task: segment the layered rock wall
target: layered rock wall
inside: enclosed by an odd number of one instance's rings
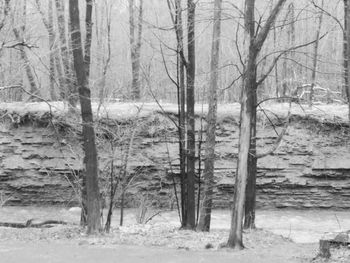
[[[274,154],[258,160],[257,195],[257,206],[269,208],[350,208],[350,167],[349,128],[345,128],[340,125],[321,123],[312,119],[302,118],[295,116],[278,150]],[[78,135],[57,130],[50,125],[40,125],[36,122],[27,122],[16,126],[5,120],[0,127],[0,190],[2,203],[8,199],[7,204],[18,205],[53,205],[77,205],[79,197],[79,176],[82,166],[82,155]],[[135,174],[135,180],[128,190],[128,205],[134,205],[136,201],[146,196],[156,206],[174,206],[174,197],[173,182],[178,180],[178,146],[176,136],[176,129],[170,120],[161,114],[146,117],[134,124],[117,122],[113,124],[115,133],[119,132],[120,142],[128,140],[135,129],[135,137],[128,165],[129,175]],[[233,195],[233,191],[238,141],[238,129],[236,120],[227,118],[220,121],[217,127],[217,139],[215,173],[216,182],[214,206],[219,207],[230,207]],[[105,178],[112,158],[119,167],[123,155],[122,144],[115,145],[121,149],[112,152],[106,135],[98,132],[99,138],[99,152],[100,162],[99,167]],[[271,147],[278,136],[273,128],[260,126],[258,134],[259,151],[265,151]],[[102,180],[101,189],[106,192],[108,180]]]

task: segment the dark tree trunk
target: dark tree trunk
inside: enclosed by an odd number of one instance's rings
[[[195,100],[195,34],[195,4],[193,0],[188,0],[188,17],[187,24],[188,30],[187,41],[188,54],[187,77],[187,212],[187,218],[185,228],[188,229],[195,229],[195,116],[194,112]]]
[[[215,0],[214,5],[214,18],[212,48],[211,55],[210,86],[208,94],[208,98],[209,106],[207,118],[206,141],[205,147],[204,174],[204,189],[202,205],[200,213],[200,219],[196,230],[205,231],[210,231],[211,214],[213,194],[214,180],[215,145],[215,137],[217,117],[217,100],[218,78],[219,55],[220,51],[221,16],[221,12],[222,0]]]
[[[141,93],[140,70],[140,63],[142,39],[143,21],[143,0],[140,0],[139,5],[139,10],[137,23],[138,23],[136,32],[135,11],[135,5],[134,0],[129,0],[129,21],[130,39],[131,59],[132,73],[132,77],[131,96],[133,100],[139,100],[141,97]]]
[[[179,126],[178,135],[179,133],[179,150],[180,164],[181,204],[181,222],[183,229],[187,224],[187,191],[186,184],[187,186],[186,163],[186,124],[185,105],[186,101],[185,82],[185,64],[183,38],[182,11],[181,0],[175,0],[175,19],[174,23],[177,42],[177,68],[178,102]]]
[[[350,68],[349,64],[350,58],[350,1],[348,0],[344,0],[344,30],[343,34],[344,38],[343,49],[344,62],[343,60],[344,74],[344,88],[346,95],[348,103],[348,116],[350,122],[350,82],[349,78],[350,74]]]
[[[118,225],[123,226],[124,214],[124,208],[125,196],[125,192],[126,191],[122,190],[121,197],[120,212],[120,224]]]
[[[86,27],[85,46],[84,65],[86,76],[86,84],[89,88],[90,63],[91,63],[91,51],[92,29],[92,0],[86,0],[86,12],[85,23]],[[82,200],[82,208],[80,224],[83,226],[87,226],[87,187],[86,176],[83,175],[81,189],[82,187],[82,192],[81,196]]]
[[[74,68],[76,72],[81,109],[81,113],[83,125],[82,138],[83,136],[84,163],[86,176],[87,194],[87,234],[93,234],[101,231],[100,206],[100,197],[98,179],[98,174],[97,151],[95,141],[95,135],[93,123],[93,117],[91,105],[91,93],[88,84],[84,63],[83,50],[80,27],[79,9],[78,0],[70,0],[69,9],[71,24],[71,34],[73,50],[74,64]]]
[[[86,75],[88,83],[89,83],[90,70],[91,58],[91,50],[92,30],[92,15],[93,5],[92,0],[86,0],[86,10],[85,23],[86,29],[85,46],[85,50],[84,61],[86,73]]]
[[[245,206],[244,229],[255,229],[255,215],[256,193],[256,180],[257,168],[256,145],[256,107],[254,106],[252,110],[252,123],[251,132],[250,151],[248,161],[248,174],[246,191]],[[257,104],[257,94],[256,89],[251,94],[253,102],[253,106]]]

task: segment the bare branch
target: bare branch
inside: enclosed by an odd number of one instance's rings
[[[254,41],[254,46],[257,48],[261,47],[267,36],[269,31],[277,16],[284,3],[287,1],[285,0],[279,0],[276,4],[275,6],[261,30]]]
[[[314,0],[311,1],[315,8],[319,9],[320,11],[324,13],[328,16],[332,18],[340,27],[343,32],[345,31],[344,27],[340,20],[335,16],[330,13],[323,8],[316,4]]]
[[[292,97],[289,104],[289,108],[286,120],[286,122],[283,129],[279,135],[277,139],[272,147],[272,148],[267,151],[263,153],[258,154],[257,152],[256,157],[257,158],[262,158],[267,156],[275,152],[277,149],[279,147],[284,135],[285,135],[287,130],[289,126],[290,119],[291,113],[291,109],[292,99],[293,99]],[[260,105],[259,107],[262,109]]]
[[[305,47],[314,43],[317,41],[318,41],[325,37],[328,33],[329,32],[325,32],[320,38],[314,40],[307,43],[302,44],[297,46],[292,47],[283,51],[277,51],[281,53],[276,57],[274,59],[272,63],[265,74],[257,81],[257,86],[261,85],[262,83],[268,76],[272,71],[277,63],[281,56],[291,51]],[[273,52],[263,57],[260,61],[267,58],[267,56],[268,56],[274,53],[278,53],[277,52]]]

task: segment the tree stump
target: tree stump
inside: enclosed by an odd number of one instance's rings
[[[319,243],[319,256],[325,258],[330,258],[331,254],[330,252],[330,248],[331,242],[328,240],[320,240]]]

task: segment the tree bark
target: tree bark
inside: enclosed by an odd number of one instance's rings
[[[140,76],[140,62],[142,41],[143,19],[143,0],[140,0],[139,5],[137,32],[135,31],[136,27],[135,18],[135,5],[134,0],[129,0],[129,21],[130,41],[131,57],[132,75],[131,96],[133,100],[139,100],[141,97],[141,92],[140,87],[141,89]]]
[[[212,47],[211,54],[210,77],[210,85],[208,95],[208,102],[209,106],[207,120],[206,138],[204,168],[204,187],[203,198],[197,230],[204,231],[209,231],[210,229],[211,215],[213,194],[214,178],[215,147],[217,115],[217,105],[218,73],[220,46],[221,24],[221,16],[222,0],[215,0],[214,5],[214,17]]]
[[[251,140],[255,130],[256,130],[256,101],[257,77],[256,73],[257,67],[257,57],[264,43],[272,25],[286,0],[279,0],[271,12],[264,25],[256,36],[255,27],[255,0],[245,0],[245,27],[249,40],[249,47],[247,63],[243,78],[243,85],[241,101],[240,124],[239,147],[235,184],[234,205],[232,212],[231,227],[227,246],[231,248],[240,249],[244,248],[242,236],[244,209],[246,194],[247,181],[248,175],[250,176],[248,167],[249,161],[249,155],[251,155]]]
[[[251,126],[253,113],[252,110],[253,102],[251,93],[255,88],[256,73],[255,70],[256,59],[254,51],[251,46],[247,67],[242,94],[241,102],[240,125],[239,148],[238,159],[235,183],[234,204],[232,213],[231,228],[227,246],[233,248],[242,249],[244,248],[242,236],[242,227],[246,187],[246,183],[248,175],[248,160],[251,135]]]
[[[92,18],[93,4],[92,0],[86,0],[86,10],[85,23],[86,29],[85,46],[85,50],[84,61],[86,73],[87,81],[89,83],[90,70],[91,58],[91,51],[92,31]]]
[[[91,105],[91,93],[88,84],[83,54],[83,50],[80,27],[79,9],[78,0],[70,0],[69,9],[71,23],[71,34],[73,50],[74,64],[74,68],[76,72],[81,109],[82,123],[83,129],[82,134],[83,140],[84,160],[84,164],[86,176],[87,194],[87,234],[94,234],[100,232],[102,228],[100,217],[100,197],[98,179],[98,172],[97,151],[95,141],[95,135],[93,123],[93,117]]]
[[[257,89],[256,84],[254,89],[251,93],[252,101],[252,107],[251,132],[250,151],[248,159],[248,174],[246,190],[245,206],[244,227],[246,229],[255,229],[255,217],[256,195],[256,187],[257,165],[257,154],[256,145],[257,139],[256,141],[257,130],[256,125],[257,115],[257,111],[256,107],[257,103]],[[256,75],[255,77],[255,84],[256,82]]]
[[[195,100],[195,91],[194,93],[195,85],[195,4],[193,0],[188,0],[188,9],[187,26],[188,30],[187,35],[188,63],[187,68],[187,212],[187,219],[185,227],[187,229],[195,229],[195,116],[194,112]]]
[[[350,82],[349,78],[350,74],[350,65],[349,67],[350,59],[350,1],[348,0],[344,0],[344,30],[343,35],[344,39],[343,48],[343,61],[344,73],[343,71],[344,77],[344,87],[347,98],[348,104],[348,118],[350,123]]]

